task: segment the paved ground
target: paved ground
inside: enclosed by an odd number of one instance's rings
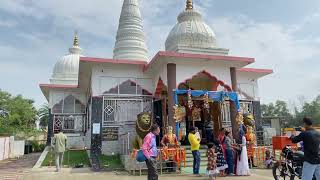
[[[23,180],[44,180],[42,179],[51,180],[88,180],[86,179],[93,180],[143,180],[147,179],[146,176],[130,176],[113,172],[109,173],[94,173],[87,169],[64,169],[59,173],[54,172],[55,168],[43,168],[35,170],[29,174],[24,176]],[[263,180],[273,180],[270,170],[254,170],[253,175],[248,177],[219,177],[216,179],[227,180],[258,180],[256,179]],[[173,180],[171,179],[178,180],[207,180],[207,177],[196,177],[191,175],[187,176],[188,175],[184,175],[178,176],[180,175],[172,176],[164,175],[160,176],[159,180]]]
[[[31,169],[34,165],[38,159],[40,155],[39,153],[34,153],[32,154],[26,155],[22,157],[19,159],[13,159],[2,161],[0,161],[0,180],[18,180],[22,179],[23,176],[31,172]]]

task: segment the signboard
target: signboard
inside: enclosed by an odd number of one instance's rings
[[[116,141],[118,140],[118,136],[119,128],[117,127],[105,127],[104,129],[103,127],[102,133],[102,137],[103,141]]]
[[[96,135],[99,134],[100,134],[100,123],[93,123],[92,130],[92,134]]]

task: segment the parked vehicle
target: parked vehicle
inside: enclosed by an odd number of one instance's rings
[[[281,155],[284,159],[275,162],[272,169],[274,179],[277,180],[289,178],[290,180],[294,180],[297,176],[300,180],[302,176],[302,171],[304,159],[304,152],[302,151],[298,151],[294,152],[291,147],[291,146],[288,145],[283,148]],[[313,180],[317,178],[313,177]]]

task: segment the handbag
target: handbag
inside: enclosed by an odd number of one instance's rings
[[[138,162],[145,162],[147,159],[142,150],[139,150],[137,154],[136,159]]]

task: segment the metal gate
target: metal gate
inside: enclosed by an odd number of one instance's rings
[[[116,98],[104,97],[103,104],[103,123],[102,123],[104,127],[112,125],[119,125],[124,124],[130,122],[135,122],[138,114],[142,112],[149,112],[152,114],[153,105],[152,104],[152,98],[134,98],[136,99],[129,98],[123,99],[125,98]]]

